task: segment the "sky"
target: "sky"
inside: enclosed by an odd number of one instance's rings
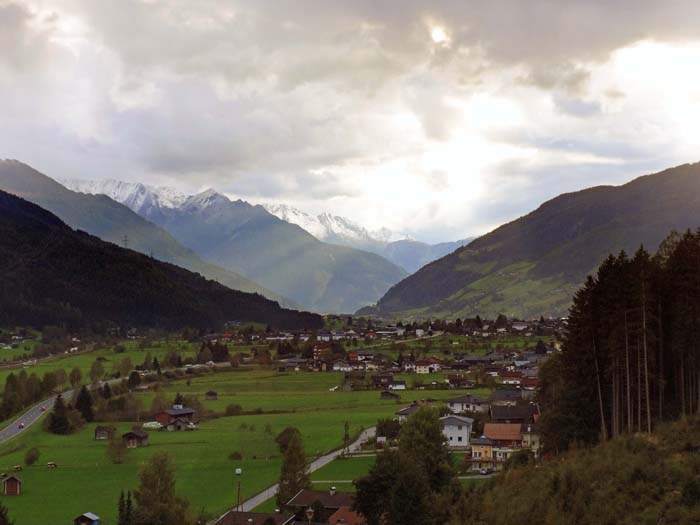
[[[247,1],[175,0],[0,0],[0,158],[16,158],[55,178],[116,179],[171,186],[188,193],[210,188],[254,202],[280,202],[311,212],[330,212],[350,218],[370,229],[386,227],[428,242],[446,241],[482,233],[526,213],[558,194],[601,184],[619,184],[641,175],[700,159],[700,2],[693,0],[549,0],[509,1],[253,0]]]

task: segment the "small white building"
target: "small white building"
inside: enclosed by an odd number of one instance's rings
[[[455,414],[461,414],[466,412],[473,413],[487,413],[489,410],[489,405],[488,401],[476,397],[472,395],[466,395],[447,400],[447,404],[450,411]]]
[[[448,447],[453,448],[464,448],[469,447],[472,428],[474,420],[468,417],[453,415],[449,415],[440,418],[443,431],[447,441]]]
[[[389,384],[389,390],[406,390],[406,382],[403,380],[396,380]]]

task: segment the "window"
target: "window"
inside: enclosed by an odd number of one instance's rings
[[[461,431],[462,429],[462,425],[458,425],[458,428],[457,426],[458,431]]]
[[[463,440],[462,436],[459,436],[458,438],[458,442],[462,442]]]

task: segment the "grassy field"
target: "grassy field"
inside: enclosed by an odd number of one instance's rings
[[[68,373],[75,367],[79,367],[86,381],[90,368],[95,361],[100,358],[107,374],[110,374],[115,363],[125,358],[129,358],[134,365],[140,365],[148,353],[162,361],[165,355],[171,350],[177,350],[183,358],[195,355],[195,346],[184,341],[170,342],[156,342],[145,348],[140,348],[137,341],[127,341],[120,343],[126,351],[119,353],[115,353],[112,347],[96,349],[90,352],[71,354],[62,354],[39,360],[37,364],[17,369],[0,369],[0,384],[4,384],[6,377],[12,372],[17,373],[23,369],[29,374],[35,373],[40,377],[47,372],[62,368]],[[30,359],[28,352],[26,359]]]
[[[301,430],[309,458],[341,446],[345,420],[349,422],[352,434],[374,425],[378,419],[392,416],[394,412],[413,399],[428,397],[442,399],[456,395],[454,390],[402,392],[402,403],[380,400],[378,392],[329,392],[341,379],[341,374],[321,373],[278,374],[268,370],[227,371],[191,379],[189,386],[185,379],[166,385],[163,390],[169,396],[179,392],[203,396],[207,390],[217,390],[220,400],[203,402],[212,409],[221,410],[228,404],[237,403],[247,409],[283,410],[287,413],[223,417],[203,422],[197,432],[152,432],[149,447],[131,450],[124,465],[112,465],[105,456],[106,443],[93,440],[94,423],[72,436],[54,436],[36,428],[0,448],[0,469],[5,472],[14,465],[21,464],[27,448],[37,446],[42,454],[37,466],[25,468],[21,474],[24,481],[22,497],[4,499],[18,524],[66,522],[81,513],[89,510],[102,516],[106,525],[114,523],[119,492],[136,487],[138,468],[155,452],[165,450],[174,458],[177,469],[177,490],[191,500],[194,509],[204,508],[212,514],[218,514],[235,504],[235,468],[243,467],[242,492],[244,497],[253,495],[276,481],[281,463],[274,437],[287,426],[295,426]],[[366,459],[334,463],[313,476],[318,480],[338,475],[343,480],[367,467]],[[243,461],[232,461],[227,457],[235,450],[243,455]],[[59,469],[49,470],[45,466],[48,461],[59,463]],[[116,425],[124,432],[132,424],[126,422]],[[146,406],[153,394],[141,394]]]

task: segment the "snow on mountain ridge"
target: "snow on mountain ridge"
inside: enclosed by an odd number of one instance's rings
[[[82,193],[95,194],[104,194],[145,217],[151,219],[162,213],[162,209],[177,209],[182,208],[203,209],[220,202],[229,202],[229,198],[211,188],[193,195],[188,195],[166,186],[151,186],[138,182],[125,182],[113,179],[99,180],[65,179],[58,181],[69,189]],[[320,240],[335,243],[357,245],[364,247],[376,244],[384,244],[398,240],[410,240],[410,237],[385,228],[369,230],[347,218],[326,212],[314,216],[288,204],[261,204],[268,212],[287,222],[298,225]]]

